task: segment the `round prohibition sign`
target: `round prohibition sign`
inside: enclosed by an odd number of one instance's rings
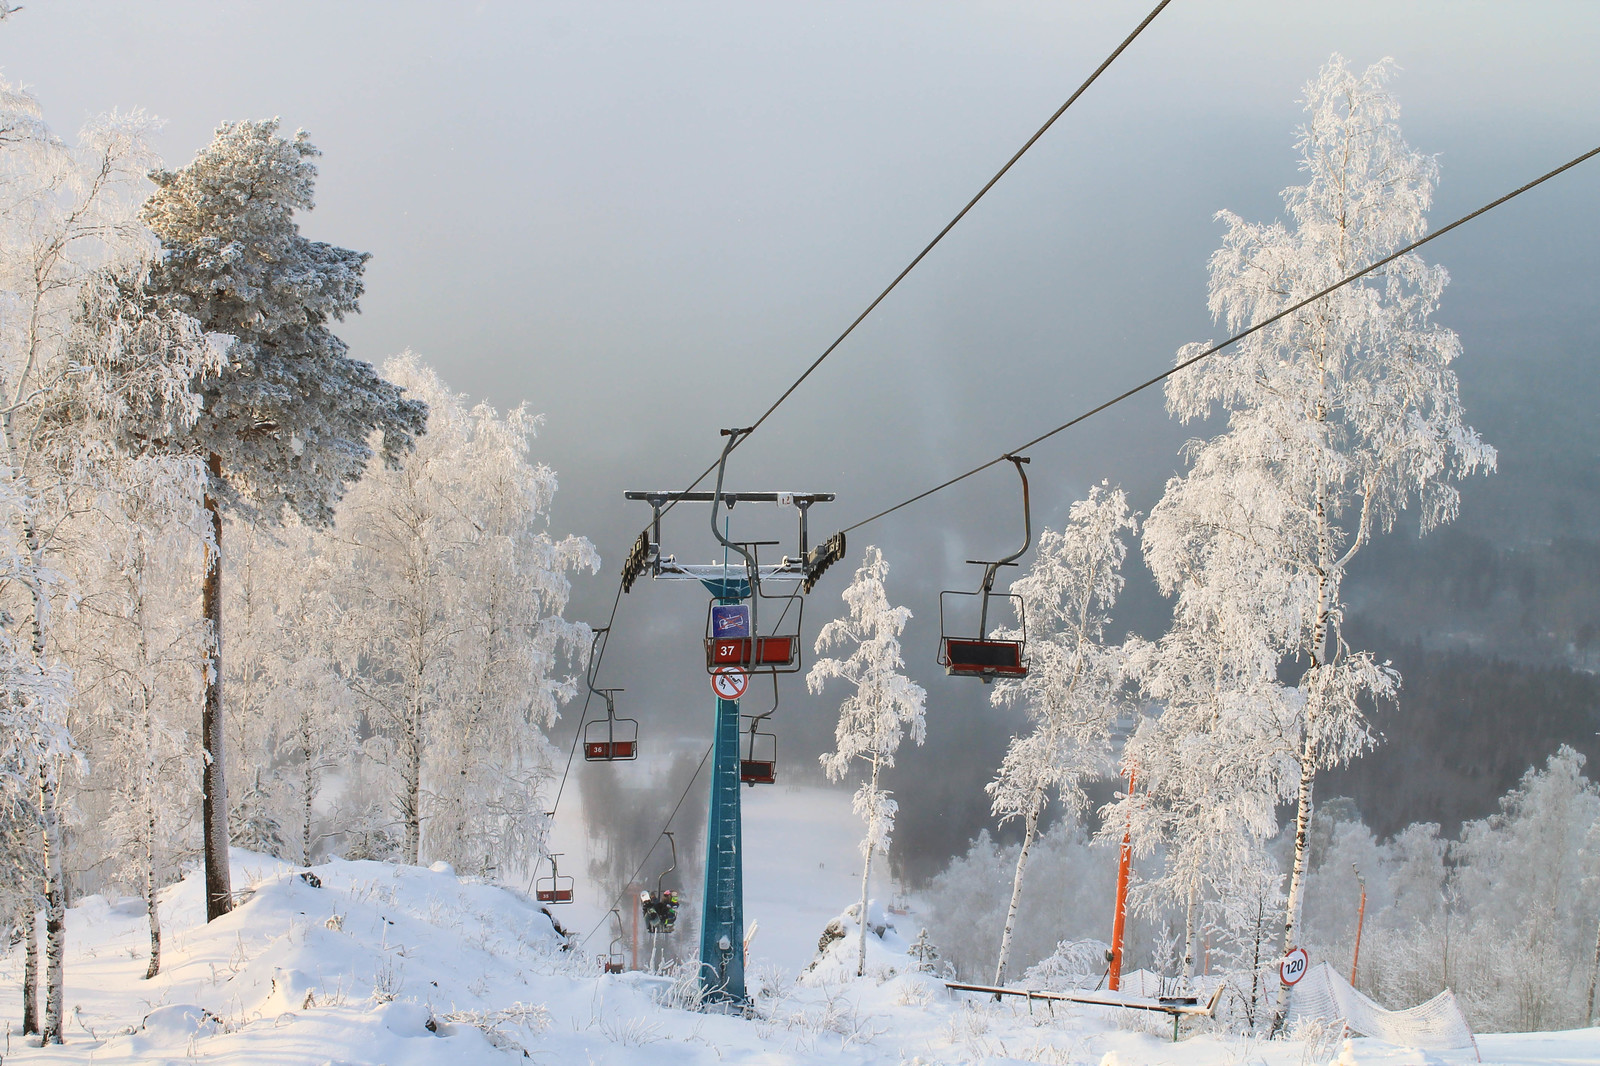
[[[712,675],[711,685],[718,698],[731,701],[739,699],[745,691],[748,683],[748,676],[744,671],[732,667],[720,669]]]
[[[1307,952],[1303,948],[1295,947],[1288,952],[1280,962],[1280,979],[1284,985],[1293,986],[1305,975],[1309,961]]]

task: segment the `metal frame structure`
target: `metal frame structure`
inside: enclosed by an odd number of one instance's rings
[[[792,607],[845,552],[845,536],[839,532],[813,548],[809,543],[808,516],[811,505],[836,499],[833,493],[769,492],[724,492],[727,456],[750,429],[722,430],[727,441],[719,461],[716,486],[713,492],[627,491],[624,498],[650,503],[653,513],[651,526],[641,533],[623,567],[623,587],[626,592],[645,573],[658,580],[698,580],[712,596],[713,606],[748,604],[750,617],[749,650],[739,644],[730,653],[736,661],[712,664],[716,654],[708,624],[707,667],[731,665],[774,675],[801,669],[797,628],[784,663],[761,662],[764,634],[760,628],[761,602],[782,599]],[[740,792],[743,770],[740,702],[716,698],[700,945],[700,985],[709,1003],[748,1004],[744,974],[742,836]],[[798,552],[775,563],[761,563],[757,552],[773,542],[739,542],[717,527],[719,515],[743,502],[762,502],[795,507],[799,513]],[[680,503],[709,503],[712,534],[730,557],[728,563],[704,565],[683,564],[662,551],[661,518],[667,509]],[[772,594],[762,589],[765,582],[798,584],[798,589]]]
[[[1021,597],[1003,592],[999,597],[1012,601],[1022,628],[1022,640],[996,640],[987,636],[990,600],[997,597],[992,588],[998,568],[1016,565],[1016,560],[1031,547],[1031,511],[1028,481],[1023,467],[1030,461],[1025,457],[1009,455],[1005,459],[1013,464],[1021,480],[1024,517],[1024,541],[1016,551],[996,561],[966,560],[970,564],[984,566],[984,574],[978,592],[945,591],[940,594],[940,649],[937,659],[948,675],[979,677],[986,685],[996,677],[1021,678],[1028,674],[1026,654],[1026,615]],[[975,638],[949,635],[945,619],[945,600],[946,596],[972,596],[980,598],[978,634]]]

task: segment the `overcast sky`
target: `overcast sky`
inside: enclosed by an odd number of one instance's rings
[[[573,615],[598,623],[612,600],[615,570],[646,514],[622,490],[680,486],[715,457],[719,427],[749,424],[1146,14],[1140,3],[255,3],[31,1],[0,28],[3,76],[31,87],[63,132],[102,109],[142,107],[167,120],[159,144],[170,166],[188,162],[220,120],[279,116],[323,149],[317,210],[301,221],[305,234],[373,253],[362,314],[340,329],[357,356],[377,362],[409,346],[459,390],[506,407],[525,400],[548,417],[536,451],[562,475],[555,526],[591,536],[607,560],[602,576],[579,581]],[[1436,226],[1600,143],[1600,5],[1589,3],[1411,2],[1176,2],[737,456],[731,488],[837,491],[813,516],[822,535],[1026,439],[1165,366],[1181,344],[1217,334],[1205,315],[1205,260],[1220,239],[1215,210],[1270,219],[1296,174],[1292,144],[1301,87],[1336,50],[1358,66],[1393,55],[1407,139],[1442,158]],[[1560,471],[1594,467],[1599,160],[1427,249],[1455,278],[1439,317],[1464,337],[1463,388],[1470,416],[1502,453],[1502,474],[1464,489],[1464,509],[1505,539],[1593,534],[1594,492],[1573,500]],[[983,804],[973,793],[1012,727],[974,683],[944,678],[933,664],[938,587],[976,580],[961,561],[1009,548],[1020,524],[1013,477],[999,468],[860,533],[850,554],[875,541],[890,556],[890,591],[916,611],[906,658],[930,694],[930,745],[903,793],[953,811]],[[710,697],[697,664],[705,598],[687,586],[644,585],[624,601],[606,670],[646,726],[646,752],[706,742]],[[1056,524],[1092,480],[1119,481],[1148,510],[1190,430],[1169,424],[1151,394],[1034,450],[1035,524]],[[831,731],[828,710],[791,681],[779,719],[791,760],[810,763]],[[703,513],[669,524],[668,551],[710,557]],[[838,612],[843,566],[812,597],[806,628]]]

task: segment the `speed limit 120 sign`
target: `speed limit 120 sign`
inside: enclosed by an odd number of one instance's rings
[[[1297,947],[1290,950],[1283,958],[1280,963],[1280,978],[1284,985],[1293,986],[1304,976],[1308,966],[1308,953],[1302,948]]]
[[[741,670],[733,668],[726,668],[714,673],[711,680],[712,688],[718,697],[725,700],[738,700],[743,694],[747,686],[748,676]]]

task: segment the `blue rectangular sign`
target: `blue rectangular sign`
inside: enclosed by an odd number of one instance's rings
[[[712,610],[712,636],[716,639],[746,637],[750,636],[750,619],[749,606],[745,603],[731,605],[713,605]]]

